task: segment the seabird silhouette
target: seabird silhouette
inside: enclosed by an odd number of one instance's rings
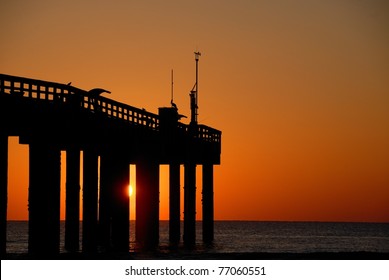
[[[90,104],[93,105],[94,109],[94,111],[100,111],[100,102],[98,99],[99,96],[103,93],[108,93],[110,94],[111,92],[107,90],[99,88],[95,88],[88,91],[87,94],[89,96]]]
[[[171,104],[173,108],[178,109],[177,106],[173,101],[174,100],[171,100]]]
[[[178,120],[180,120],[182,118],[187,118],[187,116],[180,114],[178,114]]]
[[[99,96],[103,93],[107,93],[110,94],[111,92],[107,90],[100,88],[95,88],[90,90],[89,89],[88,94],[94,97],[98,97]]]

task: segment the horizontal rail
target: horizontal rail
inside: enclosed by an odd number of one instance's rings
[[[122,120],[132,125],[138,125],[153,130],[159,130],[159,116],[143,109],[141,109],[100,96],[90,96],[87,91],[74,87],[70,85],[33,79],[0,74],[0,94],[6,94],[14,96],[61,104],[77,104],[81,108],[91,112],[105,115],[110,118]],[[195,133],[197,138],[204,141],[216,143],[220,143],[221,139],[221,132],[217,130],[204,125],[198,125]],[[188,125],[179,122],[177,128],[184,133],[188,133],[189,129]]]
[[[101,96],[97,97],[89,96],[88,92],[69,85],[62,84],[12,76],[0,74],[0,92],[3,94],[7,94],[15,96],[44,101],[48,101],[67,104],[75,104],[75,102],[79,102],[79,106],[83,109],[96,113],[104,114],[109,117],[123,120],[131,124],[143,126],[155,130],[158,128],[159,122],[158,116],[152,113]]]
[[[220,143],[221,141],[221,133],[220,131],[204,125],[198,125],[197,128],[197,137],[202,140],[205,141],[209,142]]]
[[[159,119],[158,115],[146,111],[146,110],[133,107],[129,105],[114,101],[110,99],[104,97],[100,97],[94,101],[91,98],[87,99],[87,103],[94,102],[95,110],[96,110],[110,117],[119,119],[123,120],[132,124],[140,125],[154,130],[158,130],[159,124]],[[86,104],[83,106],[87,106]]]
[[[12,76],[8,75],[0,74],[0,93],[40,100],[48,100],[50,101],[58,99],[59,96],[63,98],[71,94],[75,94],[84,92],[84,91],[74,87],[67,85],[57,83],[25,78]]]

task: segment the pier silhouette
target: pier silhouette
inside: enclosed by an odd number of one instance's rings
[[[100,248],[107,251],[129,252],[129,164],[136,164],[136,241],[140,248],[155,248],[159,241],[159,164],[169,164],[169,241],[176,244],[181,241],[180,222],[180,166],[184,164],[184,222],[183,243],[188,246],[195,245],[196,195],[196,165],[202,165],[203,241],[213,242],[214,203],[213,192],[213,166],[220,164],[221,144],[221,131],[197,123],[197,107],[196,120],[187,125],[181,122],[176,106],[159,108],[158,115],[105,97],[102,89],[83,90],[71,85],[0,74],[0,152],[1,232],[0,249],[3,256],[6,252],[6,244],[8,149],[8,136],[18,136],[20,144],[29,145],[29,230],[28,251],[32,254],[44,255],[60,253],[60,181],[61,161],[66,159],[66,194],[65,247],[67,251],[94,253]],[[80,203],[83,203],[82,248],[79,248]],[[80,172],[81,150],[83,158],[83,182],[81,191]],[[66,151],[66,158],[61,160],[61,151]]]

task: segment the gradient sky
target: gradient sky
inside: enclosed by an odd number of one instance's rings
[[[389,222],[389,2],[385,0],[271,1],[250,0],[144,1],[125,0],[115,1],[77,0],[66,1],[44,0],[0,0],[0,73],[71,84],[82,89],[102,87],[112,91],[111,98],[157,113],[158,107],[170,105],[170,70],[175,69],[175,101],[182,114],[190,115],[188,94],[194,83],[194,50],[201,50],[199,90],[199,122],[222,130],[222,165],[215,167],[215,218],[225,220],[356,221]],[[8,219],[27,219],[28,161],[28,147],[19,145],[17,138],[10,138]],[[167,167],[161,168],[161,219],[168,219]],[[201,219],[201,180],[197,187],[198,199],[197,219]]]

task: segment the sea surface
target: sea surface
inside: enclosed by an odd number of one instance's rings
[[[216,221],[214,226],[215,232],[215,241],[213,246],[204,246],[201,240],[201,222],[197,222],[197,232],[196,249],[201,253],[311,253],[330,252],[334,253],[343,252],[360,252],[389,253],[389,223],[345,223],[315,222],[260,222],[238,221]],[[28,221],[8,221],[7,226],[7,253],[24,254],[28,249]],[[159,251],[164,252],[169,251],[168,232],[168,221],[160,221],[160,242]],[[130,221],[130,251],[135,251],[135,221]],[[61,252],[65,252],[64,245],[64,222],[61,222]]]

